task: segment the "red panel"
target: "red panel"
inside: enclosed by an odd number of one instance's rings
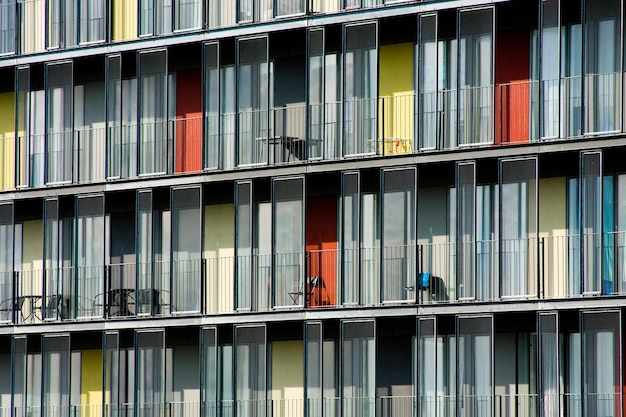
[[[503,143],[527,142],[529,138],[530,110],[530,84],[529,80],[530,68],[530,33],[528,29],[498,32],[496,42],[496,73],[495,112],[496,136],[495,142],[498,144]]]
[[[200,171],[202,168],[202,94],[201,73],[200,69],[177,71],[176,91],[176,172],[189,172]]]
[[[307,293],[307,306],[311,307],[336,305],[337,272],[337,196],[332,196],[307,197],[306,242],[307,264],[307,278],[309,286]]]

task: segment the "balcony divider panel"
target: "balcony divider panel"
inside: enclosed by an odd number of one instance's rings
[[[236,310],[252,310],[253,284],[253,271],[254,265],[252,256],[253,246],[253,232],[252,185],[252,181],[246,181],[235,183],[236,229],[235,239],[236,241],[236,263],[235,268],[236,286],[235,290]]]
[[[360,172],[347,172],[342,174],[342,201],[341,206],[342,210],[341,253],[342,258],[341,273],[342,279],[340,292],[343,305],[354,305],[359,303],[360,297],[360,215],[361,208],[360,199]]]
[[[107,331],[102,334],[103,342],[103,373],[102,378],[103,394],[102,403],[104,408],[103,413],[103,417],[115,417],[119,415],[120,411],[120,362],[119,335],[119,331]]]
[[[602,247],[603,205],[603,174],[602,153],[598,151],[581,152],[580,163],[580,200],[579,204],[580,210],[580,235],[582,251],[581,261],[582,281],[582,294],[599,294],[603,292],[602,262],[603,264]]]
[[[266,415],[268,406],[267,397],[267,331],[265,325],[247,326],[234,326],[234,342],[235,346],[234,367],[235,376],[234,380],[235,390],[235,416],[256,417],[262,417]]]
[[[376,379],[375,371],[376,349],[376,324],[374,320],[352,321],[347,320],[341,322],[341,383],[342,415],[374,415],[375,411]]]
[[[156,264],[153,257],[153,192],[150,190],[137,190],[136,212],[137,214],[136,224],[137,236],[136,240],[137,266],[135,306],[135,314],[140,315],[161,314],[160,309],[163,295],[158,293],[155,278],[166,265]]]
[[[135,333],[135,347],[136,363],[135,376],[136,404],[135,417],[166,417],[165,398],[165,376],[166,364],[165,341],[165,331],[161,329],[154,330],[137,330]]]
[[[224,166],[224,157],[223,150],[225,145],[222,140],[220,121],[220,110],[221,106],[220,99],[220,51],[219,42],[210,42],[203,45],[204,58],[203,63],[204,67],[203,71],[204,77],[204,102],[205,122],[204,127],[205,131],[204,136],[204,169],[218,169]]]
[[[444,415],[444,407],[440,407],[440,399],[445,396],[439,389],[439,384],[438,377],[441,371],[438,368],[438,337],[436,333],[436,317],[424,317],[417,319],[417,334],[416,355],[417,361],[416,376],[417,414],[418,417],[434,417],[438,415]]]
[[[323,347],[322,322],[305,322],[305,355],[305,415],[310,416],[322,416],[324,411],[323,376]]]
[[[27,397],[28,393],[27,388],[27,337],[23,335],[11,337],[11,355],[12,359],[11,364],[11,403],[16,417],[25,415],[27,408]]]
[[[42,364],[43,380],[42,387],[43,391],[42,402],[42,417],[49,417],[66,416],[70,414],[70,381],[71,377],[70,370],[70,337],[68,333],[67,335],[42,335],[42,349],[43,357]]]
[[[560,363],[559,332],[558,313],[538,313],[538,359],[537,363],[539,379],[538,378],[539,396],[539,415],[550,417],[560,415],[560,374],[561,376]]]
[[[476,261],[476,173],[475,162],[465,162],[456,164],[456,197],[457,211],[456,215],[457,269],[457,288],[456,292],[459,300],[472,300],[476,298],[477,286]]]
[[[201,364],[201,415],[205,417],[218,417],[218,387],[219,383],[218,372],[218,357],[217,334],[217,327],[213,326],[201,328],[201,338],[202,348],[201,353],[202,357]]]

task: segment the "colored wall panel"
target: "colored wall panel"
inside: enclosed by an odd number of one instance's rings
[[[337,196],[325,196],[308,197],[306,211],[306,242],[307,264],[307,298],[307,306],[313,306],[336,305],[337,267]],[[313,279],[318,279],[314,283]]]
[[[281,402],[275,403],[274,407],[281,407],[285,412],[274,415],[288,415],[296,417],[303,415],[303,408],[300,400],[304,397],[304,346],[303,342],[299,340],[294,341],[282,341],[272,342],[271,346],[272,358],[272,367],[271,372],[272,378],[271,385],[272,389],[271,396],[272,400],[285,400]]]
[[[102,404],[102,350],[83,350],[81,353],[81,379],[80,402],[82,406],[91,405],[91,407],[81,407],[81,417],[100,417],[102,410],[98,405]]]
[[[200,69],[194,69],[177,72],[176,87],[176,172],[193,172],[202,170],[202,82]]]
[[[545,239],[544,258],[546,277],[544,284],[545,296],[564,296],[566,292],[566,286],[568,266],[568,246],[566,220],[566,177],[544,178],[539,180],[539,231],[540,237]]]
[[[497,32],[496,53],[496,101],[495,105],[496,143],[527,142],[529,138],[530,112],[530,85],[529,81],[530,67],[529,61],[530,53],[530,32],[526,29],[512,31]]]
[[[15,97],[13,92],[0,94],[0,191],[14,189],[15,151],[14,131],[15,129]]]
[[[204,211],[205,218],[204,243],[204,257],[206,261],[206,295],[207,311],[215,313],[233,311],[234,307],[233,301],[234,293],[234,259],[235,221],[234,217],[235,211],[234,204],[206,205]]]
[[[414,89],[413,85],[414,75],[413,67],[415,47],[413,43],[401,43],[403,44],[384,45],[379,48],[379,93],[380,97],[379,104],[379,125],[378,130],[379,137],[378,152],[382,154],[400,154],[412,152],[413,146],[414,118]]]
[[[137,12],[138,7],[137,0],[112,0],[112,41],[121,41],[137,38],[138,26]]]

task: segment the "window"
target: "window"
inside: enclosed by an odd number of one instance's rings
[[[106,0],[91,0],[87,2],[79,2],[80,12],[80,43],[92,43],[106,40],[106,32],[107,28],[106,15],[106,10],[107,4]]]
[[[203,20],[202,22],[203,12],[202,8],[204,3],[200,0],[175,0],[175,30],[179,31],[202,28]]]
[[[46,64],[47,78],[46,95],[47,109],[46,146],[47,150],[46,165],[47,183],[58,183],[71,182],[73,178],[73,104],[74,100],[73,93],[73,62],[68,62]],[[34,117],[38,117],[38,113],[34,113]]]
[[[14,53],[16,50],[16,0],[0,0],[0,55]]]

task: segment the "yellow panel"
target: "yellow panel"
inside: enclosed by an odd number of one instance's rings
[[[233,203],[205,206],[204,255],[206,262],[206,295],[207,311],[216,313],[233,311],[234,283],[234,241],[235,237],[234,228],[234,221],[235,207]]]
[[[545,283],[545,296],[564,296],[566,292],[566,273],[568,269],[568,251],[566,221],[566,177],[557,178],[547,178],[539,180],[539,225],[540,237],[544,238],[544,258],[546,275],[549,279]]]
[[[112,39],[115,41],[121,41],[137,38],[138,29],[137,8],[138,10],[137,0],[113,0],[112,6],[113,10],[112,14],[113,18],[112,26],[113,30]]]
[[[415,47],[413,43],[400,43],[402,44],[384,45],[380,47],[379,56],[379,132],[378,153],[387,155],[411,153],[413,149],[414,123],[414,97],[413,93],[414,73],[414,51]]]
[[[32,220],[23,222],[23,251],[22,256],[23,264],[22,266],[24,270],[39,270],[43,269],[43,220]]]
[[[81,417],[100,417],[102,414],[101,403],[102,405],[102,350],[85,350],[81,352],[81,392],[80,396],[81,406]]]
[[[14,108],[15,104],[13,91],[6,93],[0,93],[0,191],[14,189],[15,151],[14,131],[15,125]]]
[[[304,396],[304,345],[302,341],[297,340],[295,341],[286,341],[272,342],[272,375],[271,388],[272,386],[271,398],[276,401],[273,408],[286,411],[277,415],[289,415],[295,417],[301,417],[303,413],[303,408],[302,399]]]

